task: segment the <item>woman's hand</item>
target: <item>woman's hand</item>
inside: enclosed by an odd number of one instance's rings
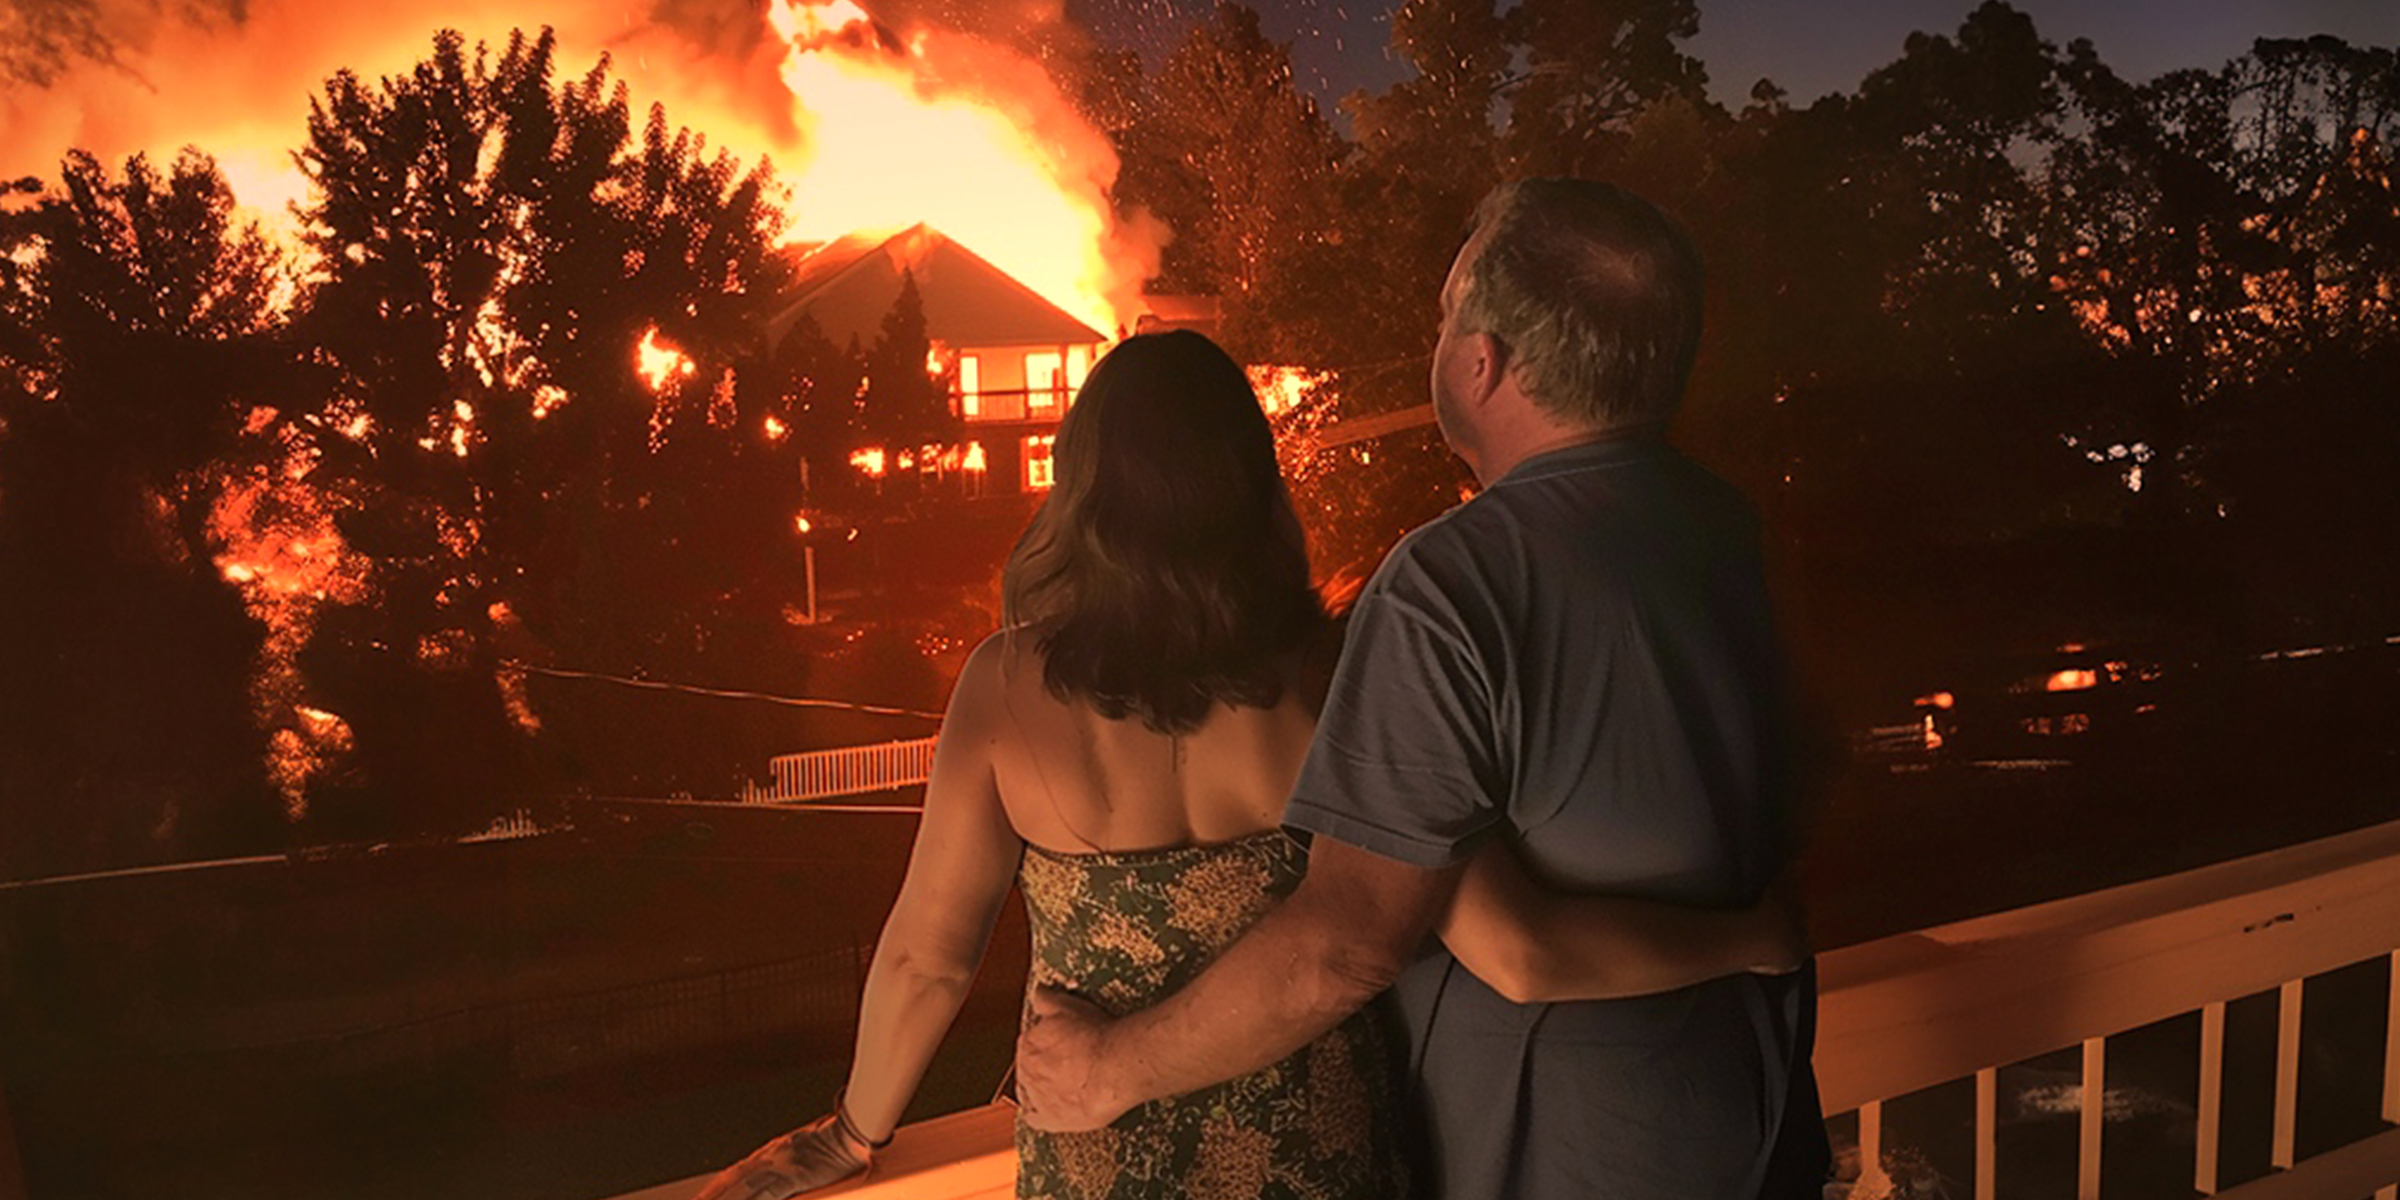
[[[837,1118],[830,1114],[788,1135],[775,1139],[712,1178],[692,1200],[780,1200],[849,1178],[864,1170],[871,1160],[872,1150],[843,1131]]]

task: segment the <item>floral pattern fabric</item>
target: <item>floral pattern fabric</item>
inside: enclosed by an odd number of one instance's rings
[[[1379,1008],[1370,1007],[1290,1057],[1250,1075],[1132,1110],[1109,1127],[1087,1133],[1051,1134],[1016,1126],[1018,1196],[1045,1200],[1345,1200],[1402,1196],[1407,1191],[1395,1136],[1397,1104],[1392,1056]],[[1305,868],[1306,850],[1279,830],[1227,843],[1139,853],[1060,854],[1028,846],[1019,874],[1033,939],[1028,986],[1060,985],[1118,1016],[1150,1006],[1195,978],[1226,945],[1297,885]]]

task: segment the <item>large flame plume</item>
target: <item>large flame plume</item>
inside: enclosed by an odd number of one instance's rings
[[[102,0],[75,7],[81,23],[56,41],[57,56],[29,55],[0,80],[0,177],[51,176],[64,150],[81,147],[110,162],[138,152],[164,162],[188,144],[214,154],[241,203],[278,226],[310,186],[290,158],[301,141],[308,98],[332,72],[348,67],[367,80],[404,72],[427,53],[433,31],[447,27],[498,46],[513,28],[554,27],[563,72],[578,72],[605,52],[639,105],[663,103],[670,118],[747,160],[770,157],[791,190],[789,243],[824,241],[850,232],[931,223],[1104,333],[1131,327],[1140,311],[1140,282],[1154,271],[1164,229],[1144,218],[1120,222],[1108,198],[1119,165],[1107,139],[1076,110],[1044,67],[1002,40],[1030,25],[1061,20],[1056,5],[992,5],[1005,29],[888,28],[850,0],[719,0],[636,9],[589,0],[535,9],[515,0],[431,0],[360,6],[289,0],[198,0],[166,18],[143,0]],[[0,37],[31,33],[0,17]],[[57,0],[26,0],[33,11],[58,7]]]

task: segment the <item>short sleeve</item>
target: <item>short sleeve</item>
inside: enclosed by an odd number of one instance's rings
[[[1502,815],[1492,716],[1492,688],[1483,663],[1455,620],[1438,608],[1395,598],[1371,588],[1355,608],[1319,725],[1285,816],[1286,825],[1414,865],[1439,868],[1460,860]]]

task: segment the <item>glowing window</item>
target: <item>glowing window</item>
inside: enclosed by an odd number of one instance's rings
[[[1086,380],[1091,363],[1091,348],[1084,346],[1075,346],[1068,349],[1066,359],[1066,383],[1070,391],[1079,390]]]
[[[1064,358],[1056,351],[1029,352],[1025,357],[1025,374],[1029,408],[1036,410],[1056,407],[1064,402],[1066,384]]]
[[[962,415],[969,418],[980,416],[980,359],[974,355],[961,355],[958,362],[958,382]]]
[[[1029,491],[1047,490],[1054,485],[1053,464],[1051,454],[1054,437],[1050,435],[1026,436],[1023,446],[1025,488]]]

